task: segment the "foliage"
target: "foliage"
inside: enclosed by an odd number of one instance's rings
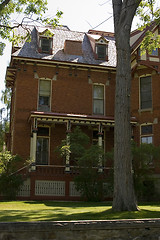
[[[133,162],[134,179],[136,194],[138,199],[141,200],[154,200],[155,194],[158,194],[155,192],[154,185],[154,181],[157,181],[151,178],[154,172],[154,169],[159,165],[160,147],[157,147],[152,144],[145,144],[145,143],[138,146],[134,143],[132,144]]]
[[[132,165],[133,169],[133,173],[134,184],[136,195],[138,200],[148,201],[152,201],[155,200],[157,194],[155,191],[154,184],[156,180],[152,178],[153,173],[155,168],[159,167],[160,146],[157,147],[152,144],[146,144],[144,143],[139,146],[134,142],[132,140],[132,151],[133,161]],[[114,157],[113,150],[111,152],[107,152],[106,157],[107,155],[107,159],[112,159],[112,161]],[[112,186],[113,182],[113,174],[110,179],[109,177],[110,182],[110,186]]]
[[[138,26],[139,30],[143,31],[146,27],[151,26],[155,23],[154,22],[158,25],[160,24],[160,8],[157,8],[156,5],[157,0],[142,0],[140,3],[136,14],[139,18]],[[145,34],[145,36],[141,44],[141,54],[143,55],[147,49],[150,55],[152,52],[152,50],[156,50],[155,49],[160,47],[160,37],[159,35],[155,36],[155,34],[151,31],[153,30],[148,29],[148,30]]]
[[[77,161],[78,157],[80,157],[84,154],[85,150],[89,144],[89,138],[86,134],[81,131],[80,127],[77,126],[72,133],[69,133],[70,143],[67,143],[66,139],[64,140],[62,140],[61,144],[58,148],[57,150],[62,154],[60,155],[65,157],[67,153],[71,154],[71,157],[75,165],[76,163],[77,165]]]
[[[22,177],[21,175],[16,173],[16,172],[18,169],[19,164],[21,160],[21,158],[17,155],[11,155],[10,152],[6,151],[8,152],[1,152],[0,155],[0,193],[6,198],[12,200],[10,199],[15,199],[16,195],[19,190],[19,189],[23,182]]]
[[[77,190],[81,192],[82,197],[88,201],[98,201],[102,199],[102,194],[103,196],[102,189],[102,179],[101,175],[99,171],[100,165],[100,161],[104,161],[104,152],[99,146],[90,144],[89,141],[89,137],[79,128],[81,127],[76,127],[70,134],[70,144],[66,146],[66,141],[63,141],[61,147],[60,145],[61,153],[64,157],[69,151],[71,158],[74,163],[74,164],[78,166],[79,173],[74,179],[75,185]]]
[[[26,40],[30,34],[29,28],[25,27],[30,23],[42,24],[48,25],[46,24],[51,24],[54,28],[59,22],[59,20],[62,14],[61,10],[57,12],[53,18],[51,18],[45,17],[45,13],[47,12],[47,0],[8,0],[4,1],[0,0],[0,35],[1,39],[7,39],[12,42],[17,40],[22,40],[24,37],[20,36],[20,35],[15,38],[16,37],[12,35],[12,30],[19,27],[23,27],[27,30],[28,34],[25,36]],[[17,21],[14,21],[13,16],[15,16],[15,14],[21,14],[23,17],[21,21],[22,22],[17,23]],[[0,42],[0,55],[1,53],[2,55],[5,44],[2,42]]]
[[[4,105],[5,105],[5,108],[1,108],[0,111],[0,151],[2,151],[4,145],[5,139],[5,133],[9,132],[9,121],[10,111],[11,95],[11,89],[7,88],[6,89],[2,91],[2,93],[1,100]]]
[[[99,163],[100,157],[102,158],[103,153],[102,149],[98,146],[93,144],[90,148],[85,150],[81,157],[79,157],[77,161],[77,165],[79,166],[79,173],[74,179],[75,185],[77,190],[81,192],[83,198],[88,200],[86,201],[100,201],[102,198],[103,193],[102,184],[104,180],[104,179],[101,178],[101,174],[99,171]]]
[[[4,146],[5,146],[5,133],[9,132],[9,123],[6,119],[2,119],[4,120],[0,122],[0,153],[2,151]]]
[[[71,157],[76,164],[77,162],[77,160],[85,154],[86,149],[89,145],[90,140],[88,136],[79,128],[81,127],[76,127],[72,133],[70,133],[70,145]]]

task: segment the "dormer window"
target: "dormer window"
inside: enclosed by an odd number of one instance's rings
[[[42,52],[45,52],[49,53],[51,45],[50,47],[50,39],[44,38],[41,39],[41,44]]]
[[[40,37],[39,42],[39,52],[44,53],[52,54],[52,46],[53,42],[52,38],[44,37]]]
[[[107,40],[102,38],[98,40],[95,45],[95,58],[99,60],[102,60],[107,61],[108,59],[108,41],[105,41]]]
[[[96,45],[97,51],[97,58],[100,60],[106,60],[107,51],[107,47],[106,44],[98,44]]]

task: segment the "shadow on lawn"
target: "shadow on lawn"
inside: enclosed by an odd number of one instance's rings
[[[79,201],[77,202],[73,201],[75,202],[71,202],[65,201],[67,202],[55,201],[24,201],[24,203],[31,204],[43,204],[47,206],[54,207],[58,207],[56,206],[63,207],[82,207],[82,206],[86,207],[107,206],[111,206],[112,204],[112,203],[108,201],[106,202],[89,202],[85,201],[87,202]]]
[[[15,210],[6,210],[0,211],[0,222],[13,222],[44,221],[62,221],[91,220],[100,220],[129,219],[133,219],[154,218],[159,218],[160,216],[160,211],[155,211],[143,210],[136,212],[113,212],[111,208],[107,210],[100,212],[89,212],[91,211],[79,213],[73,213],[65,212],[61,209],[33,211]]]

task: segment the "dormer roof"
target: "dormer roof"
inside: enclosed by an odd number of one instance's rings
[[[54,35],[54,34],[51,29],[46,28],[45,31],[43,28],[42,30],[41,28],[42,32],[40,30],[40,28],[38,32],[39,34],[39,36],[48,37],[46,36],[50,37]]]
[[[92,34],[88,34],[89,39],[91,39],[98,43],[104,43],[108,44],[109,41],[103,36],[96,35]]]

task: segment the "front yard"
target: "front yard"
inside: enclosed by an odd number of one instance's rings
[[[111,206],[111,202],[100,202],[96,203],[86,202],[65,202],[43,201],[0,201],[0,222],[8,222],[45,221],[61,221],[84,220],[99,220],[122,219],[133,219],[156,218],[160,218],[160,203],[139,203],[140,212],[126,212],[116,213],[112,212]]]

